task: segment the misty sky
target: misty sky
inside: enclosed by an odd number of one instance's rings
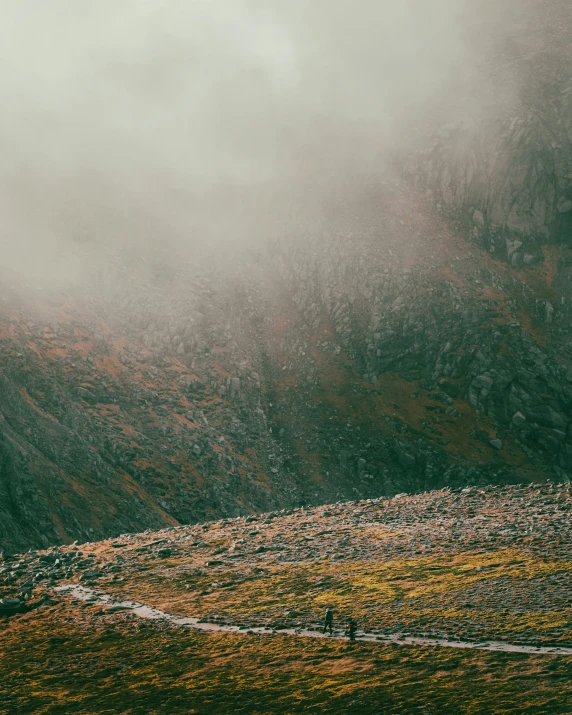
[[[170,2],[155,0],[45,0],[2,2],[0,88],[1,97],[0,236],[3,264],[35,276],[68,276],[80,270],[88,246],[102,256],[122,245],[144,253],[152,245],[207,243],[250,243],[319,220],[321,200],[346,177],[381,174],[388,154],[410,143],[415,134],[435,121],[475,120],[494,100],[483,68],[516,20],[509,3],[428,0],[197,0]]]

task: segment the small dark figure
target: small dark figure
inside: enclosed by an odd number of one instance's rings
[[[352,618],[350,618],[346,625],[345,635],[349,637],[350,641],[355,641],[357,629],[357,622]]]
[[[331,636],[333,633],[333,608],[327,608],[325,613],[323,633],[325,633],[328,628]]]

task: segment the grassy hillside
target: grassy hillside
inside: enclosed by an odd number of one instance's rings
[[[439,715],[510,713],[540,715],[570,713],[566,704],[572,696],[572,658],[499,654],[438,648],[387,646],[306,640],[291,636],[252,636],[189,632],[159,623],[147,627],[125,615],[104,616],[91,610],[60,604],[38,616],[26,615],[1,633],[0,713],[125,713],[144,715],[155,713],[244,713],[262,715],[269,713],[359,713],[393,715],[424,713]]]
[[[31,553],[3,562],[1,596],[22,598],[22,613],[4,619],[0,634],[1,712],[250,713],[344,712],[377,713],[568,713],[571,692],[572,656],[541,653],[488,652],[480,649],[492,642],[511,646],[572,648],[571,486],[534,485],[525,487],[477,488],[331,505],[123,536],[112,540]],[[326,605],[334,607],[337,634],[350,614],[376,643],[292,635],[292,628],[318,632]],[[130,604],[116,604],[127,598],[174,615],[197,617],[210,624],[238,626],[242,632],[199,632],[163,619],[142,620]],[[467,648],[388,644],[387,636],[397,634],[461,642]],[[117,599],[106,603],[94,596],[86,601],[54,589],[66,584],[77,584]]]

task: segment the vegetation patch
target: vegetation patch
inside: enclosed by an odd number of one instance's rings
[[[126,713],[133,715],[168,713],[215,714],[220,713],[279,714],[349,712],[394,715],[417,712],[445,715],[511,713],[543,715],[564,713],[572,694],[572,662],[571,658],[527,656],[420,647],[402,647],[305,639],[280,635],[269,636],[208,634],[174,628],[162,623],[139,622],[123,612],[103,618],[87,606],[81,608],[62,604],[14,619],[0,631],[0,714]]]

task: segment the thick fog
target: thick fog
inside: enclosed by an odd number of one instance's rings
[[[415,144],[440,122],[473,122],[511,100],[518,87],[510,72],[491,74],[492,58],[501,57],[503,46],[515,47],[539,4],[458,0],[196,0],[187,3],[156,0],[45,0],[4,2],[1,6],[0,125],[0,242],[2,265],[34,279],[76,279],[87,262],[106,261],[110,255],[130,260],[159,248],[209,246],[224,256],[229,250],[289,234],[310,231],[322,221],[322,206],[332,192],[343,197],[344,184],[381,178],[395,152]]]

